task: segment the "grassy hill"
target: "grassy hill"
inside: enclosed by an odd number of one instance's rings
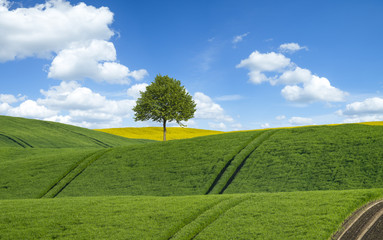
[[[0,238],[5,239],[134,239],[272,239],[316,239],[320,240],[328,239],[350,213],[367,202],[382,196],[383,190],[372,189],[370,190],[330,191],[275,193],[238,194],[157,197],[150,196],[90,197],[39,199],[2,200],[0,206]]]
[[[151,239],[223,239],[228,238],[251,239],[328,239],[352,211],[369,201],[383,197],[383,173],[383,126],[354,124],[226,133],[165,142],[129,139],[87,129],[56,123],[0,116],[0,220],[0,239],[46,238]]]
[[[146,142],[147,140],[128,139],[114,135],[69,125],[52,122],[29,119],[4,116],[0,116],[0,147],[40,148],[72,148],[95,147],[109,148],[115,146],[120,146]]]
[[[141,145],[115,148],[102,156],[69,185],[58,196],[142,195],[168,196],[177,195],[264,192],[307,191],[320,190],[336,190],[378,188],[383,187],[383,163],[381,159],[383,155],[383,128],[379,126],[356,125],[347,125],[311,127],[302,128],[232,133],[176,141],[151,143]]]
[[[112,134],[128,138],[147,139],[161,141],[163,140],[163,127],[145,127],[139,128],[127,127],[125,128],[119,128],[99,129],[95,129],[95,130]],[[218,131],[198,129],[191,128],[171,127],[167,127],[167,140],[185,139],[203,136],[213,135],[217,134],[221,134],[225,132]]]

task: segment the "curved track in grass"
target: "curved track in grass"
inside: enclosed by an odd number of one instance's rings
[[[341,240],[371,240],[382,239],[383,233],[383,199],[369,204],[355,212],[344,224],[341,231],[334,235],[332,239]]]

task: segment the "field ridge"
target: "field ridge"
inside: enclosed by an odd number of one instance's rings
[[[233,158],[225,169],[225,171],[221,174],[220,179],[217,180],[215,185],[209,193],[216,194],[222,194],[226,189],[232,182],[245,163],[248,158],[261,144],[272,136],[277,130],[268,130],[258,135],[237,154]]]
[[[208,226],[215,221],[226,212],[236,206],[245,201],[250,199],[252,195],[241,195],[237,196],[221,201],[205,211],[199,215],[193,220],[183,227],[177,232],[172,236],[168,239],[193,239]]]
[[[71,169],[60,179],[49,188],[41,197],[42,198],[53,198],[55,197],[65,188],[89,166],[107,152],[111,150],[111,149],[104,150],[103,148],[103,150],[99,150],[95,152],[89,156],[80,161]]]

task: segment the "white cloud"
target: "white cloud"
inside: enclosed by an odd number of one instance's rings
[[[26,97],[27,96],[23,96],[20,94],[19,93],[17,97],[13,96],[15,95],[9,94],[0,94],[0,103],[5,103],[12,104],[20,101],[24,101]]]
[[[276,83],[288,85],[303,83],[311,81],[312,77],[311,71],[310,71],[307,69],[303,69],[299,67],[297,67],[293,70],[289,70],[284,72],[276,81]]]
[[[356,102],[346,105],[346,109],[341,113],[344,115],[360,115],[379,114],[383,114],[383,99],[378,97],[373,97],[375,98],[368,98],[361,102]]]
[[[237,95],[226,95],[215,98],[215,100],[220,101],[234,101],[242,99],[242,97],[243,96],[239,95],[235,94]]]
[[[77,80],[89,78],[99,81],[104,81],[109,83],[128,84],[130,76],[136,79],[141,79],[147,74],[146,70],[141,69],[139,72],[135,71],[131,72],[127,67],[116,62],[116,52],[113,43],[101,40],[92,40],[91,42],[84,44],[73,44],[68,48],[61,51],[58,54],[54,59],[49,69],[48,77],[64,80]]]
[[[313,120],[310,118],[297,117],[293,117],[289,119],[289,123],[293,125],[299,126],[304,125],[311,125],[313,124]]]
[[[301,46],[297,43],[284,43],[286,44],[281,44],[279,48],[281,52],[291,53],[295,53],[294,52],[304,49],[307,50],[309,49],[305,46]]]
[[[17,107],[9,109],[7,113],[12,116],[22,117],[33,118],[38,118],[40,119],[54,116],[58,112],[48,109],[47,107],[40,105],[36,102],[32,100],[26,100]]]
[[[128,84],[130,78],[141,80],[149,73],[144,69],[130,71],[129,68],[117,62],[116,51],[113,43],[107,41],[115,34],[109,26],[113,21],[113,13],[106,7],[95,8],[82,3],[72,6],[70,2],[63,0],[50,0],[45,3],[29,8],[17,8],[9,11],[9,3],[2,1],[0,12],[0,62],[29,57],[50,58],[54,57],[48,72],[48,77],[68,81],[88,78],[113,84]]]
[[[124,99],[122,100],[110,100],[98,93],[94,92],[90,89],[82,86],[76,82],[63,82],[58,86],[54,86],[47,90],[40,91],[44,97],[40,98],[35,101],[29,100],[22,102],[19,106],[13,107],[6,103],[0,104],[0,112],[5,115],[33,118],[58,122],[90,128],[98,128],[117,127],[121,126],[124,118],[132,117],[133,113],[132,108],[136,104],[135,100]]]
[[[302,87],[296,85],[290,86],[285,86],[281,92],[283,97],[289,101],[301,103],[311,103],[316,101],[335,102],[340,102],[344,101],[348,93],[342,91],[332,86],[331,85],[328,79],[314,75],[312,75],[310,81],[304,82]]]
[[[355,123],[366,122],[383,121],[383,114],[371,114],[373,115],[360,116],[356,116],[344,119],[343,123]]]
[[[147,88],[148,84],[144,83],[140,84],[136,84],[130,87],[127,91],[127,95],[133,98],[134,99],[138,99],[140,96],[140,92],[145,92],[146,90],[146,86]]]
[[[138,80],[142,80],[145,76],[149,75],[147,71],[148,70],[142,69],[138,70],[130,71],[127,76],[130,77],[135,78],[133,79],[140,81]]]
[[[340,90],[331,85],[329,80],[326,78],[313,75],[310,70],[301,68],[299,67],[282,54],[273,52],[264,54],[254,51],[247,59],[243,59],[236,67],[238,68],[243,67],[250,69],[248,74],[252,83],[259,84],[263,82],[268,82],[272,85],[282,84],[286,86],[281,91],[282,96],[287,100],[293,102],[306,104],[318,101],[333,102],[339,102],[344,101],[348,93]],[[266,75],[266,73],[275,74],[274,76],[270,77]]]
[[[263,123],[265,124],[261,124],[261,128],[270,128],[270,124],[268,123]]]
[[[208,124],[211,129],[220,130],[224,130],[226,129],[226,125],[222,122],[218,123],[209,122]]]
[[[249,75],[251,83],[259,84],[263,82],[272,80],[272,78],[268,78],[263,72],[280,72],[291,64],[290,59],[281,54],[273,52],[263,54],[256,51],[251,53],[249,57],[245,59],[241,60],[241,62],[235,67],[240,68],[244,67],[249,69]]]
[[[17,8],[13,10],[9,10],[7,4],[3,2],[0,12],[0,43],[2,47],[0,49],[0,61],[8,61],[17,58],[22,58],[36,56],[45,58],[51,56],[52,52],[57,52],[68,46],[74,42],[88,41],[94,39],[101,39],[106,40],[115,34],[109,27],[113,20],[113,14],[107,7],[96,8],[92,6],[88,6],[84,3],[73,6],[69,2],[60,0],[50,0],[43,4],[39,4],[34,7],[28,8]]]
[[[250,33],[248,32],[241,35],[238,35],[233,38],[232,43],[236,44],[237,43],[243,41],[243,37],[244,38]]]
[[[11,107],[8,103],[0,103],[0,114],[5,114],[3,115],[7,114],[7,113]]]
[[[378,97],[374,97],[372,98],[368,98],[363,101],[359,102],[355,102],[350,104],[347,104],[344,110],[340,110],[336,112],[338,115],[347,117],[344,121],[344,122],[349,123],[364,122],[369,121],[383,121],[383,99]]]
[[[0,94],[0,102],[5,103],[11,104],[17,102],[18,100],[14,95],[8,94]]]
[[[276,117],[276,120],[282,120],[286,119],[286,116],[284,115],[280,115]]]
[[[218,104],[213,101],[210,97],[206,95],[201,92],[196,92],[193,98],[197,106],[196,107],[195,117],[197,118],[204,119],[210,119],[218,121],[233,122],[233,118],[229,116],[224,113],[224,109]]]
[[[40,90],[41,94],[45,96],[45,98],[36,100],[38,103],[48,107],[52,109],[59,110],[81,110],[101,108],[103,107],[106,101],[106,98],[97,93],[92,92],[92,90],[88,88],[83,87],[75,81],[69,82],[63,82],[58,86],[52,86],[48,91]]]

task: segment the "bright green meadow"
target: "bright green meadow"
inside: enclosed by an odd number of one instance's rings
[[[125,138],[105,133],[58,123],[10,117],[0,116],[0,239],[329,239],[353,211],[370,201],[383,197],[383,126],[372,126],[356,124],[322,126],[227,133],[165,142]]]

